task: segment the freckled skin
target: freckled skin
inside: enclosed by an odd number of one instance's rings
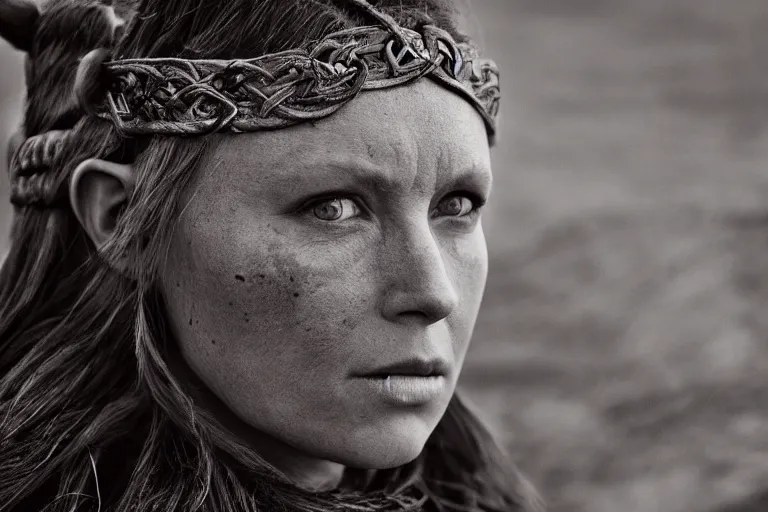
[[[290,475],[309,480],[319,476],[303,474],[298,465],[322,474],[347,465],[366,468],[389,468],[415,459],[447,407],[467,351],[487,276],[487,251],[480,221],[430,215],[446,196],[469,188],[458,176],[469,177],[471,191],[486,198],[490,191],[490,156],[485,128],[477,112],[464,100],[426,79],[407,87],[364,93],[328,119],[278,131],[224,137],[189,194],[191,201],[174,234],[162,284],[170,322],[184,361],[226,409],[255,447],[264,447],[265,458]],[[444,396],[425,406],[397,409],[350,375],[415,357],[442,357],[451,363]],[[352,198],[365,206],[362,214],[334,222],[317,219],[312,208],[298,212],[299,206],[327,194]],[[364,182],[365,175],[384,179],[376,188]]]

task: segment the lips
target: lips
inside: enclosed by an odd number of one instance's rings
[[[358,376],[369,378],[384,378],[392,376],[429,377],[445,376],[448,372],[448,365],[444,360],[438,359],[432,359],[428,360],[415,358],[398,362],[377,368],[369,372],[362,373]]]

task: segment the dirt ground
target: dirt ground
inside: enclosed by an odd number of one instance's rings
[[[473,9],[469,27],[482,27],[484,46],[504,70],[503,134],[494,154],[497,188],[485,224],[491,251],[491,274],[475,341],[463,378],[463,386],[556,512],[717,512],[768,486],[768,314],[768,205],[768,1],[757,0],[461,0]],[[0,46],[0,97],[18,93],[21,70],[18,57]],[[10,121],[18,114],[18,101],[8,100],[0,112]],[[9,210],[2,204],[0,217],[7,225]]]

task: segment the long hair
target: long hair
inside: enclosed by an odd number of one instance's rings
[[[299,489],[194,403],[166,364],[164,354],[173,349],[156,285],[173,228],[183,206],[183,197],[219,136],[189,139],[155,136],[121,140],[110,123],[84,115],[73,95],[79,61],[93,48],[124,57],[246,58],[304,46],[337,29],[368,24],[372,21],[342,0],[144,0],[139,7],[129,0],[115,5],[134,17],[126,31],[116,31],[104,8],[94,0],[51,0],[40,14],[14,19],[0,8],[0,33],[28,53],[25,134],[29,136],[53,129],[72,129],[78,142],[67,149],[42,178],[63,191],[74,168],[85,159],[97,157],[133,163],[138,181],[111,239],[101,251],[95,251],[69,208],[16,207],[9,254],[0,271],[0,510],[76,511],[192,510],[229,512],[242,510],[355,511],[415,510],[508,512],[541,510],[535,494],[483,425],[456,394],[418,459],[391,470],[348,470],[339,490],[315,493]],[[380,0],[374,4],[409,29],[432,22],[464,41],[456,26],[456,14],[448,0]],[[125,273],[114,270],[119,260],[127,267]],[[21,9],[28,1],[5,2]],[[27,22],[32,31],[17,30]]]

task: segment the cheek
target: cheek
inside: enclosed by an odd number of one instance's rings
[[[469,235],[464,237],[454,237],[449,239],[444,246],[444,255],[449,260],[456,285],[462,298],[461,302],[466,304],[472,308],[478,307],[485,289],[488,271],[488,251],[482,225],[478,225],[476,229]]]
[[[486,243],[482,227],[478,226],[477,230],[468,238],[452,239],[445,248],[445,253],[449,255],[455,285],[459,294],[460,298],[457,308],[451,316],[447,319],[457,339],[466,340],[462,346],[457,347],[457,356],[462,360],[468,348],[479,312],[486,284],[488,269],[488,256]]]
[[[308,251],[268,223],[260,224],[251,218],[246,221],[230,220],[214,226],[208,223],[193,225],[183,229],[171,252],[172,267],[168,273],[172,282],[166,284],[168,308],[177,338],[186,357],[205,381],[214,388],[236,384],[242,389],[244,382],[258,382],[259,387],[283,392],[291,375],[312,373],[317,379],[333,378],[339,374],[349,348],[343,342],[357,323],[370,294],[366,287],[360,258],[353,257],[349,250],[337,249],[333,252]]]

